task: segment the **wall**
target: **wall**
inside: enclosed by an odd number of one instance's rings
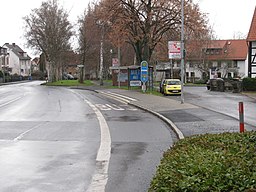
[[[20,75],[20,70],[21,66],[20,65],[18,56],[11,51],[9,51],[9,68],[13,69],[12,70],[10,73],[11,75],[16,74]]]
[[[252,49],[252,55],[253,57],[256,53],[256,49]],[[256,47],[256,41],[255,41],[253,42],[252,43],[252,47]],[[256,67],[253,67],[252,70],[253,73],[255,73],[256,71]],[[253,75],[250,77],[255,78],[256,76],[256,74],[251,74]],[[247,61],[247,63],[248,63],[248,62]]]

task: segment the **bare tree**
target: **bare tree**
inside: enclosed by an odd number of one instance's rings
[[[101,12],[101,18],[103,18],[112,24],[112,30],[117,30],[122,32],[117,37],[115,33],[116,38],[124,39],[127,43],[131,44],[136,54],[137,64],[144,60],[150,61],[155,48],[161,41],[163,37],[167,32],[179,35],[181,18],[181,5],[180,0],[172,0],[168,1],[164,0],[105,0],[101,2],[102,9]],[[185,0],[185,25],[192,30],[204,29],[207,28],[206,21],[203,14],[199,11],[198,6],[194,5],[191,0]]]
[[[42,3],[40,7],[32,10],[30,14],[25,17],[24,18],[26,24],[25,27],[26,31],[25,36],[28,46],[37,50],[44,54],[49,68],[48,75],[50,81],[56,81],[61,79],[62,75],[62,64],[61,59],[63,54],[65,54],[65,51],[70,50],[70,44],[69,40],[73,34],[72,31],[72,26],[68,20],[68,13],[64,9],[60,7],[57,0],[49,0]]]

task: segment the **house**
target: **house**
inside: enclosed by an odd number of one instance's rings
[[[6,55],[7,57],[7,49],[3,47],[0,46],[0,70],[1,72],[4,68],[4,67],[7,62],[6,59],[7,61]]]
[[[7,49],[3,47],[0,46],[0,83],[6,82],[5,81],[5,74],[7,73],[7,69],[5,68],[5,64],[6,64],[8,60],[7,59],[7,54],[8,56],[7,51]]]
[[[248,44],[248,77],[256,77],[256,6],[255,9],[254,14],[252,19],[251,24],[248,35],[246,40]]]
[[[193,48],[190,48],[195,46],[188,45],[188,55],[186,65],[186,78],[188,82],[193,82],[200,79],[209,78],[234,78],[238,77],[242,78],[248,75],[246,64],[247,58],[247,45],[246,40],[210,40],[202,44],[201,48],[197,48],[197,54],[193,54]]]
[[[32,59],[31,64],[31,73],[36,72],[40,70],[39,68],[40,62],[40,58],[38,57],[34,57],[36,58]]]
[[[247,45],[246,40],[207,40],[203,41],[191,41],[186,43],[186,48],[185,71],[186,72],[185,81],[188,82],[205,81],[210,78],[235,78],[237,77],[242,78],[246,76],[248,72],[247,65]],[[165,78],[180,78],[180,69],[181,65],[180,59],[175,59],[168,62],[159,62],[156,66],[156,72],[157,70],[156,78],[157,80]]]
[[[26,52],[23,51],[19,46],[14,43],[10,44],[8,43],[6,43],[2,46],[7,49],[7,63],[5,63],[5,66],[8,70],[10,74],[10,75],[14,75],[14,74],[25,77],[31,75],[31,59]]]

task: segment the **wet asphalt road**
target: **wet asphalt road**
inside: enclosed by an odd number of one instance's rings
[[[244,113],[245,123],[251,126],[255,126],[256,124],[256,120],[255,116],[256,112],[256,100],[254,99],[241,94],[242,93],[222,92],[216,92],[207,90],[206,87],[185,87],[185,98],[187,102],[209,109],[213,111],[221,113],[230,117],[232,117],[236,119],[239,119],[238,105],[239,101],[244,103]]]
[[[68,89],[64,88],[39,86],[40,82],[31,82],[22,84],[0,86],[0,170],[1,174],[0,187],[1,192],[14,192],[63,191],[83,192],[93,188],[112,192],[147,191],[151,179],[163,153],[173,142],[173,134],[165,124],[155,117],[145,112],[101,96],[91,91]],[[92,179],[95,175],[100,148],[105,136],[101,136],[102,125],[96,112],[100,112],[107,123],[111,138],[111,149],[108,164],[106,185],[92,186]]]
[[[193,104],[201,107],[199,108],[182,110],[168,111],[163,112],[162,114],[171,119],[178,127],[186,137],[194,135],[210,133],[235,132],[239,132],[239,120],[238,103],[243,101],[244,107],[245,129],[249,131],[256,130],[256,122],[255,118],[256,110],[256,104],[255,100],[239,93],[223,92],[217,92],[209,91],[204,87],[188,87],[190,86],[184,88],[185,103]],[[168,98],[173,99],[180,100],[180,97],[173,97],[171,96]]]

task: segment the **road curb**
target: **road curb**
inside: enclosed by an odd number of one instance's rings
[[[182,139],[184,139],[184,135],[183,134],[178,128],[172,121],[161,114],[152,110],[149,109],[136,103],[128,101],[126,101],[127,104],[135,107],[150,113],[154,115],[165,122],[175,133],[179,140]],[[101,94],[107,97],[109,97],[109,94],[104,94],[106,93],[96,90],[92,90],[95,92],[99,94]],[[120,100],[118,100],[114,97],[111,97],[111,98],[116,100],[120,102]]]
[[[130,103],[130,101],[128,104],[143,110],[148,112],[154,115],[165,122],[175,133],[180,141],[180,139],[184,139],[185,138],[183,134],[178,128],[172,121],[161,114],[157,112],[151,110],[140,105],[134,103]]]

